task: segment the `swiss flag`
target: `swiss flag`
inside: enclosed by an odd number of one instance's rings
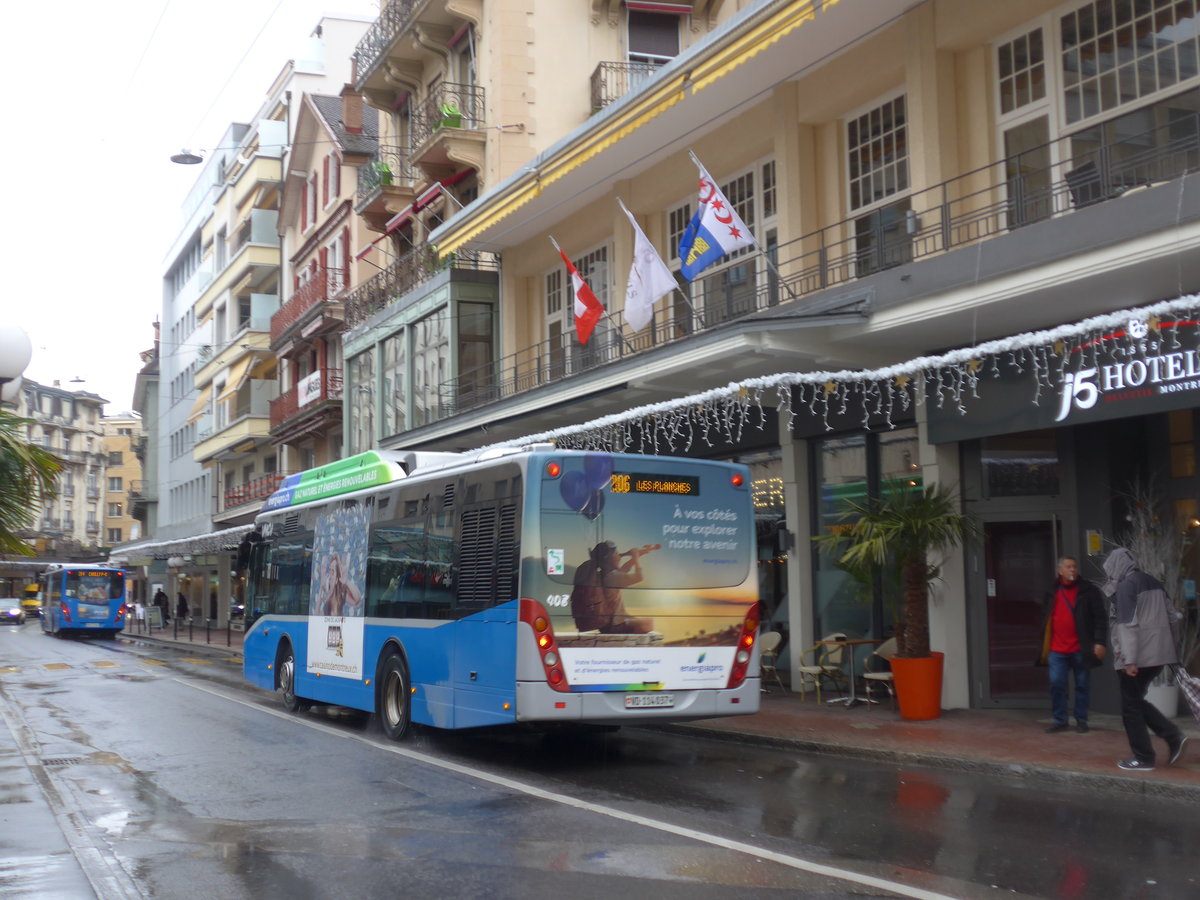
[[[574,297],[574,312],[577,335],[581,344],[586,344],[592,334],[596,324],[605,312],[604,308],[567,256],[560,248],[559,252],[570,275]]]

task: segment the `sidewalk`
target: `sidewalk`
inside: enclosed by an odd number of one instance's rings
[[[758,714],[669,726],[735,740],[753,740],[797,751],[844,755],[905,765],[926,765],[1084,787],[1200,800],[1200,728],[1181,702],[1182,715],[1175,720],[1190,740],[1181,760],[1174,766],[1166,766],[1165,745],[1155,738],[1159,767],[1152,773],[1129,773],[1116,768],[1115,762],[1130,755],[1119,715],[1092,714],[1090,734],[1081,735],[1072,730],[1051,736],[1044,731],[1051,722],[1048,708],[1043,710],[947,710],[936,720],[911,722],[901,719],[888,702],[848,709],[841,705],[829,706],[777,689],[761,695],[762,705]],[[155,629],[152,635],[124,633],[123,637],[241,654],[242,632],[212,629],[207,645],[205,628],[193,626],[190,641],[186,629]]]

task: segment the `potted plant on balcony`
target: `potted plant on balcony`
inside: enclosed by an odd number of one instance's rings
[[[898,651],[891,661],[897,698],[902,716],[907,719],[930,719],[940,716],[943,653],[930,650],[928,599],[930,584],[940,576],[940,566],[930,564],[929,557],[950,551],[978,533],[976,523],[960,511],[957,494],[945,484],[922,488],[903,481],[886,485],[882,496],[862,503],[846,499],[839,520],[848,524],[832,533],[814,538],[823,550],[837,555],[838,564],[851,567],[898,565],[901,572],[903,607],[896,633]]]
[[[462,125],[462,116],[461,112],[455,103],[451,102],[441,103],[439,108],[440,118],[434,130],[436,131],[442,128],[460,128]]]

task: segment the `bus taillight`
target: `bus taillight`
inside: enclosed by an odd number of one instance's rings
[[[70,623],[72,621],[68,606],[65,602],[60,602],[60,614],[63,620]]]
[[[116,621],[119,622],[124,618],[127,613],[127,608],[126,604],[122,604],[117,611],[116,616]]]
[[[740,687],[745,680],[749,664],[753,656],[753,651],[759,625],[759,602],[752,605],[744,618],[740,637],[738,642],[733,664],[727,686],[729,689]]]
[[[519,620],[528,624],[533,630],[547,682],[554,690],[565,692],[570,690],[562,666],[549,616],[538,601],[523,597],[519,601]]]

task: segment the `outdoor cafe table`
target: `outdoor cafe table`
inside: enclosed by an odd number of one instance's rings
[[[848,708],[861,701],[856,694],[855,661],[855,653],[857,646],[868,644],[879,644],[883,642],[878,639],[856,638],[848,638],[835,640],[821,640],[816,643],[823,645],[833,645],[847,648],[849,660],[849,695],[826,701],[827,705],[842,703]],[[864,702],[877,702],[867,698]]]

